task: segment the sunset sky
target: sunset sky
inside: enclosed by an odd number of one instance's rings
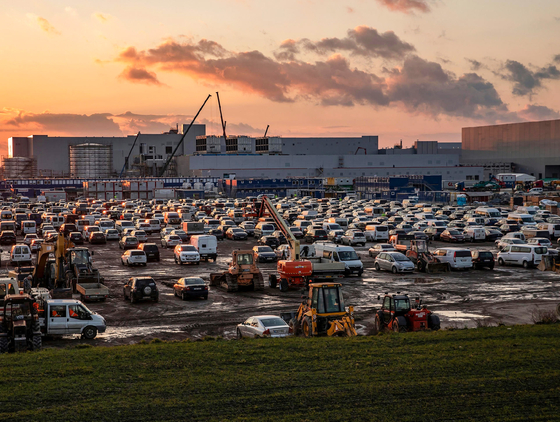
[[[214,94],[198,121],[207,123],[208,133],[218,133],[219,114],[214,92],[219,91],[229,134],[260,135],[270,125],[269,134],[287,136],[345,136],[380,135],[380,146],[390,146],[402,139],[406,147],[416,140],[459,141],[461,127],[518,121],[560,118],[560,0],[204,0],[114,1],[0,0],[0,77],[0,148],[4,153],[8,137],[36,134],[120,136],[137,132],[159,133],[178,123],[188,123],[208,94]]]

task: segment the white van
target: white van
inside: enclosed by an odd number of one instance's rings
[[[471,217],[466,220],[467,225],[474,223],[476,225],[478,225],[484,227],[485,225],[485,218],[480,216],[476,216],[478,217]]]
[[[514,213],[510,214],[506,217],[510,220],[514,220],[515,221],[519,224],[525,226],[535,226],[536,224],[532,215],[528,214]]]
[[[195,247],[200,255],[200,259],[207,261],[211,259],[215,262],[217,258],[217,238],[212,235],[192,235],[189,241],[191,245]]]
[[[470,241],[474,242],[475,241],[485,241],[486,237],[486,233],[485,229],[481,227],[471,226],[470,227],[466,227],[464,231],[463,232],[464,237]]]
[[[484,207],[479,207],[475,210],[475,214],[482,217],[487,218],[501,218],[501,212],[497,210],[499,209],[494,208]]]
[[[53,215],[49,215],[48,217],[47,215],[46,221],[47,223],[52,225],[55,229],[57,229],[65,222],[63,216]]]
[[[88,220],[79,219],[81,220],[76,220],[75,224],[78,232],[84,233],[83,232],[84,228],[88,226],[89,224]]]
[[[10,254],[10,264],[19,266],[28,265],[32,265],[32,257],[30,249],[27,245],[21,244],[17,244],[12,246]]]
[[[434,251],[434,256],[442,262],[448,263],[452,269],[470,269],[473,267],[472,256],[470,250],[462,248],[441,248]]]
[[[31,234],[36,234],[37,232],[36,222],[32,220],[26,220],[21,222],[22,231],[22,235]]]
[[[560,224],[548,223],[540,223],[536,226],[541,230],[547,230],[549,233],[551,238],[559,238],[560,236]]]
[[[542,256],[548,254],[548,248],[543,246],[535,245],[507,245],[497,255],[498,265],[521,265],[525,268],[533,267],[538,265],[542,259]]]
[[[331,260],[333,262],[344,262],[346,270],[345,274],[348,275],[354,274],[361,276],[363,272],[363,263],[352,246],[340,246],[333,243],[322,242],[318,242],[313,245],[316,257],[320,257]]]
[[[511,233],[507,233],[504,237],[503,235],[503,239],[512,238],[518,239],[523,241],[524,242],[526,241],[526,237],[524,233],[520,232],[509,232]]]
[[[366,225],[365,229],[364,234],[366,238],[366,241],[388,241],[389,237],[389,233],[388,226],[384,225]]]

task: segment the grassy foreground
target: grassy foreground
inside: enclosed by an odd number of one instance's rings
[[[498,420],[517,421],[536,420],[547,421],[560,419],[560,324],[544,326],[521,326],[360,337],[350,339],[336,338],[185,342],[144,344],[118,347],[77,348],[0,356],[0,420],[12,421],[53,420],[63,421],[245,420],[375,421]]]

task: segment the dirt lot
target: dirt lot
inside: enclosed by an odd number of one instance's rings
[[[280,292],[267,286],[263,292],[228,293],[211,287],[208,300],[196,300],[182,301],[174,296],[171,285],[182,276],[199,276],[209,281],[209,273],[226,269],[232,249],[251,249],[255,242],[251,237],[248,241],[221,241],[218,247],[219,258],[216,263],[202,263],[198,266],[180,266],[174,263],[172,250],[160,248],[161,262],[150,263],[145,267],[128,268],[121,265],[118,242],[89,246],[95,253],[94,264],[100,271],[112,294],[106,302],[88,303],[88,307],[104,316],[107,321],[107,331],[96,338],[92,344],[109,345],[136,343],[143,339],[169,339],[200,338],[208,335],[229,338],[235,336],[235,326],[250,316],[261,314],[278,314],[283,311],[297,310],[302,291]],[[532,312],[536,309],[553,309],[560,300],[560,275],[535,269],[527,270],[520,267],[502,267],[496,266],[495,270],[474,270],[432,275],[420,273],[401,275],[374,271],[373,266],[374,260],[367,255],[369,245],[364,248],[355,248],[362,258],[365,268],[363,276],[342,279],[346,305],[355,305],[358,333],[366,334],[372,331],[374,311],[379,304],[377,297],[384,292],[405,292],[412,296],[420,295],[425,304],[440,315],[442,326],[473,327],[482,322],[502,323],[506,325],[532,323]],[[141,303],[132,305],[123,301],[122,286],[129,277],[142,275],[154,277],[160,289],[160,303]],[[45,342],[45,346],[65,347],[81,340],[77,337]],[[276,264],[259,264],[266,282],[269,274],[275,272]],[[492,243],[477,243],[474,247],[495,251]],[[7,272],[8,254],[4,251],[2,272]],[[159,244],[159,235],[152,235],[149,240]],[[434,242],[431,247],[443,246],[442,242]]]

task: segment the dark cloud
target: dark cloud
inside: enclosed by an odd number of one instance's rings
[[[548,107],[534,104],[528,104],[524,109],[518,111],[518,115],[522,118],[528,120],[534,121],[545,120],[560,119],[560,113]]]
[[[560,63],[560,54],[556,55],[555,55],[553,59],[554,62],[556,63]]]
[[[87,115],[77,114],[67,114],[63,113],[59,114],[47,112],[43,113],[28,113],[20,110],[16,116],[12,116],[3,122],[6,126],[11,126],[15,129],[28,128],[33,131],[43,133],[51,133],[76,134],[106,136],[111,136],[122,135],[119,125],[112,120],[112,115],[107,113],[103,113]]]
[[[430,11],[429,1],[425,0],[377,0],[379,3],[393,11],[407,13],[412,13],[416,11],[426,13]]]
[[[273,59],[258,51],[232,52],[211,41],[204,41],[210,48],[202,49],[200,43],[189,42],[182,44],[170,39],[152,49],[139,51],[131,47],[123,51],[117,60],[129,65],[182,73],[199,80],[219,84],[227,84],[241,91],[255,93],[276,102],[292,102],[299,99],[310,100],[325,106],[352,106],[357,104],[385,107],[397,105],[412,113],[421,113],[434,117],[442,115],[471,118],[492,122],[519,119],[517,115],[509,111],[492,83],[473,72],[458,76],[445,70],[440,63],[428,61],[414,55],[406,55],[402,66],[383,70],[382,76],[352,67],[348,58],[335,54],[324,60],[309,62],[298,60],[296,56],[304,50],[331,51],[349,51],[353,53],[359,49],[389,56],[385,51],[396,51],[385,37],[388,33],[380,34],[370,28],[360,27],[348,32],[348,38],[327,38],[315,43],[308,40],[285,40]]]
[[[485,67],[482,63],[476,60],[472,59],[466,59],[471,65],[471,70],[473,71],[477,71],[484,67]]]
[[[542,87],[542,81],[546,79],[560,79],[560,72],[553,64],[535,71],[532,70],[518,61],[508,60],[504,66],[507,73],[501,76],[505,79],[514,82],[512,93],[517,96],[532,95],[540,88]]]
[[[401,40],[394,32],[390,31],[379,33],[376,29],[365,26],[359,26],[348,31],[346,38],[324,38],[316,43],[309,40],[301,40],[300,44],[307,50],[322,54],[342,51],[346,51],[353,55],[368,57],[378,57],[386,59],[401,59],[407,54],[415,51],[415,47]]]
[[[136,82],[143,83],[151,85],[163,85],[157,78],[156,73],[150,72],[143,68],[139,68],[131,66],[127,66],[119,76],[121,78],[132,82]]]
[[[400,102],[405,109],[411,112],[420,112],[435,116],[442,114],[480,119],[498,120],[500,116],[509,112],[492,84],[475,73],[468,73],[458,77],[442,68],[440,64],[427,61],[415,55],[406,59],[401,69],[395,69],[387,81],[388,89],[387,94],[392,102]]]

